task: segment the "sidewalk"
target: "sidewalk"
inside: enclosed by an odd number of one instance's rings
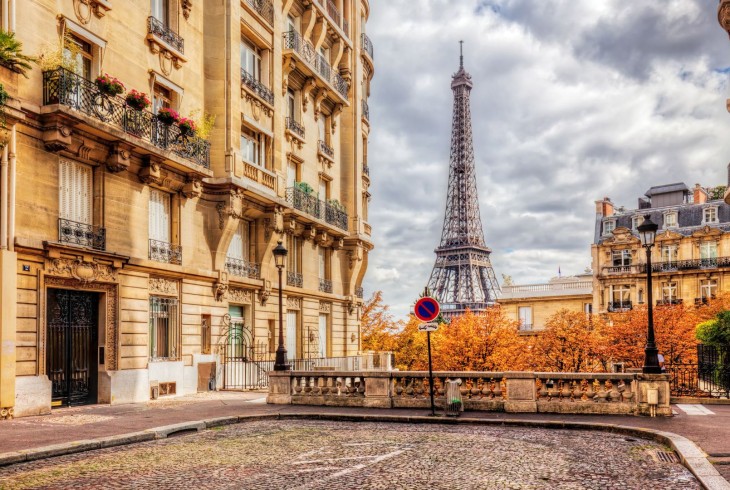
[[[111,436],[123,435],[176,424],[225,417],[266,415],[331,415],[405,417],[427,416],[429,410],[399,409],[373,409],[313,406],[266,405],[264,392],[217,392],[153,401],[148,403],[121,405],[95,405],[54,410],[51,415],[24,418],[0,422],[0,454]],[[677,415],[670,418],[649,418],[645,417],[548,414],[510,414],[491,412],[465,412],[462,417],[479,420],[532,422],[554,424],[586,423],[603,425],[607,424],[669,432],[683,436],[695,443],[717,463],[716,468],[726,479],[730,479],[730,405],[707,405],[712,415],[689,415],[677,406],[673,407]]]

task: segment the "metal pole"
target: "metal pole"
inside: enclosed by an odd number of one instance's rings
[[[647,342],[645,348],[645,358],[644,365],[642,370],[644,374],[661,374],[661,368],[658,362],[658,350],[656,346],[653,319],[653,298],[652,275],[651,246],[646,246],[647,266],[647,279],[648,319],[648,323]]]
[[[433,376],[432,367],[431,346],[430,337],[431,332],[429,330],[427,333],[428,359],[429,367],[429,387],[430,393],[431,411],[431,415],[435,416],[434,390]]]
[[[283,267],[278,267],[278,273],[279,289],[278,293],[279,305],[279,339],[274,368],[275,371],[283,371],[291,369],[287,361],[287,352],[284,346],[283,329],[283,308],[282,301],[283,303],[282,284],[282,271]]]

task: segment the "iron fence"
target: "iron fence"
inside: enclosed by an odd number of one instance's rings
[[[287,271],[287,285],[300,288],[303,287],[303,275],[300,273],[291,271]]]
[[[366,100],[364,99],[362,99],[362,111],[364,118],[368,120],[369,122],[369,106]]]
[[[59,242],[73,244],[91,248],[102,251],[105,250],[105,228],[77,222],[70,220],[59,218],[58,222],[59,238]]]
[[[246,0],[246,3],[249,5],[260,15],[272,26],[274,21],[274,10],[273,3],[269,0]]]
[[[287,117],[285,120],[286,128],[296,134],[301,138],[305,138],[305,130],[304,126],[291,117]]]
[[[362,46],[371,59],[374,59],[373,50],[373,46],[372,42],[368,36],[364,33],[363,33],[361,37],[362,37]]]
[[[334,159],[334,149],[330,146],[324,141],[319,139],[318,143],[319,151],[323,154],[331,159]]]
[[[333,289],[333,284],[331,280],[325,279],[320,279],[319,282],[319,291],[327,293],[332,293]]]
[[[244,69],[242,67],[241,72],[241,82],[248,87],[262,99],[270,105],[274,105],[274,96],[272,91],[253,75]]]
[[[180,53],[184,55],[184,39],[163,22],[151,15],[148,19],[148,33],[153,34],[164,41]]]
[[[245,277],[253,279],[260,279],[260,265],[244,259],[240,259],[232,257],[226,257],[225,267],[226,271],[234,276]]]
[[[179,245],[174,245],[167,242],[151,239],[149,239],[149,259],[151,260],[173,264],[181,265],[182,259],[182,247]]]
[[[127,105],[124,98],[117,96],[109,96],[100,92],[95,83],[63,68],[43,72],[44,105],[57,104],[67,106],[93,118],[122,130],[128,134],[164,150],[169,150],[180,157],[205,168],[210,168],[210,143],[200,137],[182,134],[176,125],[168,125],[159,121],[154,113],[146,110],[137,110]]]
[[[671,395],[677,397],[681,396],[715,398],[730,398],[730,346],[723,346],[697,345],[697,363],[673,362],[671,358],[666,365],[666,370],[670,377],[670,383]]]
[[[324,221],[343,230],[348,231],[348,219],[347,212],[337,205],[319,199],[314,195],[308,193],[296,187],[291,187],[286,189],[286,200],[292,207]]]

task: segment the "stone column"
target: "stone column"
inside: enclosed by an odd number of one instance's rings
[[[531,372],[505,372],[504,377],[506,378],[507,392],[507,397],[504,403],[504,408],[505,412],[526,412],[533,413],[537,412],[536,389],[536,381],[535,374]]]

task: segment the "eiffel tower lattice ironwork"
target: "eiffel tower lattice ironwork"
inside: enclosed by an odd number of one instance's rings
[[[428,288],[433,296],[440,302],[442,314],[448,319],[462,314],[467,310],[482,311],[493,305],[501,291],[490,261],[491,250],[486,246],[478,202],[470,108],[470,93],[473,86],[470,75],[464,70],[462,50],[459,70],[453,77],[451,85],[454,97],[448,191],[444,221],[440,245],[435,251],[436,261],[428,283]]]

